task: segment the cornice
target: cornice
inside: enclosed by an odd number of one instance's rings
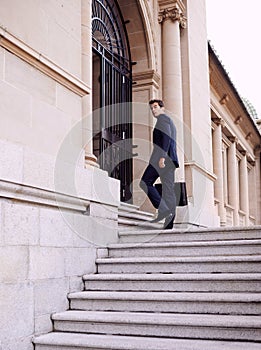
[[[0,46],[4,48],[13,54],[20,58],[46,75],[50,77],[59,83],[72,91],[81,97],[87,94],[89,94],[91,89],[81,80],[57,65],[45,56],[39,52],[38,52],[22,41],[10,33],[4,28],[0,27]]]
[[[185,6],[182,0],[158,0],[158,2],[160,10],[167,8],[173,8],[174,6],[178,6],[180,10],[180,11],[185,12]]]
[[[159,75],[155,70],[149,70],[147,71],[137,72],[133,73],[133,81],[138,85],[136,86],[153,85],[159,87],[160,76]]]

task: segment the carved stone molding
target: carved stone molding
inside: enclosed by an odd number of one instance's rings
[[[9,199],[14,200],[19,202],[30,203],[37,205],[52,207],[65,210],[78,211],[84,213],[90,205],[90,201],[85,199],[66,194],[56,192],[52,190],[48,190],[41,188],[33,187],[25,184],[12,182],[0,179],[0,197]]]
[[[202,174],[207,178],[214,182],[217,180],[217,176],[212,172],[207,169],[198,163],[197,161],[193,160],[189,160],[184,162],[185,167],[190,167],[196,170]]]
[[[157,88],[159,88],[160,75],[155,71],[153,70],[149,70],[145,71],[139,72],[134,72],[133,75],[133,81],[135,81],[138,87],[143,86],[148,86],[152,85],[156,87]]]
[[[68,72],[61,67],[57,65],[48,58],[39,52],[35,50],[28,45],[24,42],[17,38],[0,25],[0,47],[2,47],[26,62],[40,71],[46,75],[50,77],[59,83],[72,91],[76,94],[82,97],[90,93],[90,87],[85,84],[82,80]]]
[[[241,115],[237,116],[237,117],[234,122],[236,125],[240,124],[241,123],[243,119]]]
[[[174,7],[173,5],[173,1],[167,4],[168,5],[166,8],[166,2],[161,2],[160,5],[160,9],[158,17],[158,22],[161,23],[165,21],[166,20],[170,20],[173,22],[178,21],[180,25],[182,28],[186,28],[186,25],[187,19],[184,14],[184,5],[181,6],[181,2],[179,1],[175,1]]]
[[[261,152],[261,145],[257,145],[254,150],[255,155],[259,155]]]
[[[85,167],[87,167],[89,165],[94,166],[98,168],[99,168],[99,163],[98,165],[96,156],[85,151]]]
[[[255,160],[252,159],[248,159],[248,163],[252,166],[255,166],[256,163]]]
[[[227,104],[229,100],[229,96],[226,94],[224,94],[222,98],[220,100],[220,104],[225,105]]]
[[[254,133],[250,132],[246,135],[246,138],[245,136],[246,140],[250,140],[253,136],[253,134]]]

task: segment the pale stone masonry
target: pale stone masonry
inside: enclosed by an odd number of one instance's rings
[[[120,190],[122,179],[111,177],[100,165],[94,153],[93,140],[98,114],[92,113],[95,104],[104,102],[99,93],[99,77],[108,78],[93,56],[92,39],[92,7],[94,0],[1,0],[0,5],[0,250],[1,254],[0,275],[0,350],[33,350],[32,337],[52,330],[51,314],[68,309],[67,293],[82,290],[82,275],[96,272],[97,249],[117,242],[119,225],[129,225],[129,221],[121,216]],[[261,136],[258,128],[246,109],[215,54],[207,42],[205,8],[205,0],[157,0],[115,0],[119,14],[119,24],[126,26],[125,36],[130,51],[132,76],[132,122],[133,144],[137,146],[138,156],[134,158],[131,170],[133,205],[141,210],[136,215],[140,218],[151,218],[154,212],[138,185],[151,151],[151,132],[153,121],[147,102],[152,98],[163,98],[167,110],[176,123],[178,132],[178,149],[181,166],[177,173],[177,180],[186,181],[189,205],[178,209],[176,225],[207,227],[257,225],[261,223],[260,153]],[[114,4],[114,0],[110,0],[106,4]],[[118,94],[118,86],[113,93]]]

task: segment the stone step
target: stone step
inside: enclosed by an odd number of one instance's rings
[[[138,312],[185,313],[216,314],[258,315],[261,315],[261,295],[257,293],[209,293],[205,292],[201,293],[197,292],[156,292],[152,293],[144,292],[117,292],[85,291],[69,294],[70,305],[70,309],[75,310],[98,311],[121,311]]]
[[[118,224],[122,233],[125,230],[129,232],[131,230],[137,230],[137,228],[141,228],[139,229],[143,231],[150,230],[158,230],[162,229],[163,224],[159,223],[150,223],[149,220],[138,220],[133,216],[129,215],[129,217],[119,217],[118,220]],[[149,219],[152,220],[152,218]]]
[[[67,333],[55,332],[34,338],[35,350],[89,350],[87,349],[96,350],[143,350],[147,349],[152,350],[261,350],[261,343],[246,342],[224,341],[199,340],[184,339],[144,337],[107,335]]]
[[[154,218],[154,214],[147,212],[139,210],[139,207],[130,204],[122,203],[121,204],[118,211],[118,225],[121,231],[125,231],[141,229],[141,230],[162,229],[162,223],[155,223],[153,224],[149,222]]]
[[[127,335],[136,336],[152,336],[157,337],[207,339],[257,341],[261,341],[261,318],[258,316],[221,315],[189,314],[159,313],[116,312],[80,311],[68,311],[61,313],[57,313],[52,316],[54,324],[54,331],[65,332]]]
[[[120,216],[123,216],[129,213],[138,214],[142,215],[147,218],[152,219],[155,215],[152,213],[145,211],[140,210],[138,206],[130,205],[123,204],[125,205],[123,205],[121,204],[118,210]]]
[[[121,243],[126,243],[131,242],[135,243],[162,242],[194,241],[224,240],[245,239],[261,239],[261,226],[249,226],[247,227],[241,227],[237,228],[233,227],[219,228],[199,228],[197,229],[189,227],[188,228],[168,230],[154,229],[146,230],[119,230],[119,239]]]
[[[120,209],[128,208],[126,209],[130,210],[129,209],[139,210],[139,206],[137,205],[125,202],[122,202],[121,200],[120,205]]]
[[[145,291],[149,292],[156,291],[197,292],[251,292],[261,293],[261,273],[229,273],[215,274],[211,273],[191,274],[187,273],[173,274],[145,274],[137,274],[96,274],[83,276],[86,290],[109,291]]]
[[[96,259],[98,273],[146,273],[227,273],[231,272],[236,273],[244,272],[255,273],[261,270],[261,255],[257,255],[253,256],[220,256],[186,257],[152,257],[108,258],[100,258]]]
[[[141,244],[130,243],[109,245],[107,251],[107,256],[112,257],[119,257],[158,256],[156,257],[165,256],[202,256],[225,255],[244,255],[251,254],[249,255],[261,254],[261,238],[259,239],[249,239],[245,240],[239,239],[235,240],[217,241],[170,242],[164,242]]]
[[[154,215],[150,213],[137,211],[129,212],[130,211],[122,212],[120,211],[118,215],[120,219],[121,218],[128,218],[133,220],[142,221],[149,221],[153,219],[154,217]]]

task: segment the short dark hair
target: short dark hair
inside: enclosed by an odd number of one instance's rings
[[[164,107],[164,102],[162,100],[158,99],[153,99],[149,101],[149,105],[151,105],[155,103],[159,103],[158,104],[161,108]]]

